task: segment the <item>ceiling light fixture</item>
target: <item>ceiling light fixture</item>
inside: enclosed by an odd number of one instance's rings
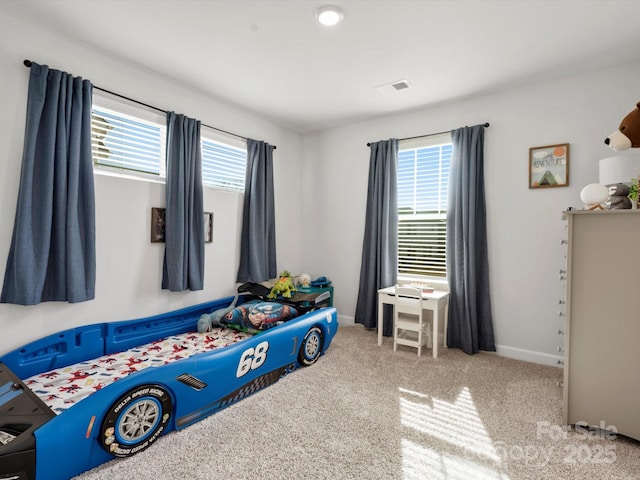
[[[315,14],[317,21],[321,24],[325,26],[334,26],[341,22],[343,18],[343,13],[341,9],[335,6],[331,5],[325,5],[316,9]]]

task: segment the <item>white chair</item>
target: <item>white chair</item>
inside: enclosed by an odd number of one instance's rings
[[[394,351],[397,351],[397,344],[413,347],[418,349],[418,356],[421,355],[423,345],[431,346],[432,344],[430,321],[424,318],[422,292],[419,288],[396,285],[395,290],[394,321]]]

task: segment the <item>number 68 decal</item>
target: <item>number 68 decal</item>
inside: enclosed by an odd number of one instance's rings
[[[269,343],[266,341],[259,343],[255,348],[248,348],[242,353],[235,377],[240,378],[250,371],[258,368],[263,365],[267,357],[267,351],[269,347]]]

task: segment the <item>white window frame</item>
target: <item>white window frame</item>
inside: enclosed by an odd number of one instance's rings
[[[218,131],[206,126],[201,126],[201,142],[204,143],[206,141],[216,143],[225,147],[243,151],[244,153],[244,162],[234,175],[241,179],[242,184],[241,188],[229,187],[228,188],[218,184],[210,184],[206,182],[204,171],[207,162],[204,156],[204,149],[202,158],[203,166],[203,186],[206,188],[243,194],[246,187],[245,183],[246,178],[247,145],[245,139]]]
[[[154,182],[164,183],[166,176],[165,162],[166,154],[166,118],[165,114],[157,110],[129,101],[120,98],[102,91],[96,92],[94,89],[93,98],[93,105],[98,107],[135,120],[152,123],[160,128],[160,139],[161,149],[160,156],[158,160],[159,168],[159,174],[156,174],[97,163],[94,158],[94,171],[95,173],[149,181]]]
[[[444,264],[445,270],[442,275],[429,275],[418,273],[410,273],[401,268],[401,257],[400,240],[402,235],[401,228],[401,221],[411,219],[419,220],[428,219],[438,219],[444,222],[445,228],[444,241],[446,245],[446,198],[439,213],[426,213],[398,214],[398,280],[403,282],[410,281],[426,281],[430,283],[440,283],[446,285],[447,281],[446,272],[446,246],[445,248],[445,259]],[[451,144],[451,133],[445,133],[431,136],[399,141],[399,151],[413,150]],[[441,181],[443,177],[443,172],[441,172],[438,179]],[[437,189],[441,191],[442,185]],[[448,179],[448,171],[446,176]]]

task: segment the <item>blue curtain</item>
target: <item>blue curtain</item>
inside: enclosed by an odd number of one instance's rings
[[[95,206],[91,144],[91,120],[92,86],[89,81],[32,62],[30,73],[23,158],[15,220],[0,302],[27,305],[32,305],[47,301],[67,301],[72,303],[94,299],[96,270],[95,251]]]
[[[200,135],[201,125],[199,121],[168,111],[167,118],[166,167],[165,252],[163,266],[162,288],[172,291],[202,290],[204,278],[204,224],[202,170]]]
[[[375,328],[377,324],[377,290],[393,285],[397,282],[397,254],[398,250],[397,229],[398,222],[397,203],[397,173],[398,139],[389,140],[372,143],[370,147],[370,160],[365,225],[358,296],[354,322],[362,324],[367,328]],[[392,323],[388,310],[384,315],[383,334],[389,337],[392,333]]]
[[[470,126],[451,131],[453,148],[449,179],[449,192],[447,216],[447,262],[450,297],[448,332],[448,347],[459,348],[470,355],[480,350],[495,351],[490,296],[484,177],[484,125]]]
[[[247,139],[247,163],[241,238],[240,262],[237,277],[237,282],[261,282],[277,276],[275,219],[273,173],[273,146],[261,141]]]

